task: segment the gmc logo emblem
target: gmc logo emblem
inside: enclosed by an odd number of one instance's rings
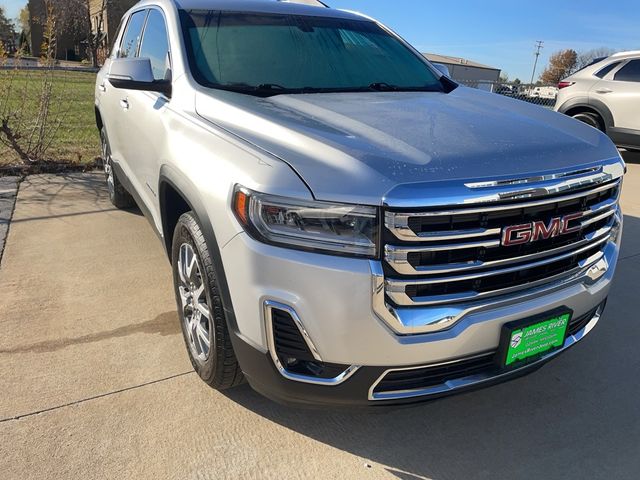
[[[571,227],[569,223],[583,217],[583,213],[579,212],[561,217],[552,218],[548,224],[542,221],[538,221],[514,226],[505,227],[502,232],[502,246],[511,246],[525,244],[541,240],[545,240],[559,236],[576,232],[582,229],[581,225]]]

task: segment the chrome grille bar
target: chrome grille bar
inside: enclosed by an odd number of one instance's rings
[[[401,289],[404,291],[405,286],[418,285],[426,285],[474,280],[488,277],[516,272],[524,268],[534,268],[563,260],[587,251],[607,241],[609,237],[608,235],[599,240],[578,249],[553,257],[527,263],[524,267],[519,265],[500,269],[493,269],[489,271],[477,272],[462,275],[433,277],[425,277],[418,279],[410,279],[404,280],[388,279],[387,283],[389,287],[386,291],[391,292]]]
[[[389,245],[385,246],[385,261],[397,272],[404,275],[410,275],[452,273],[462,271],[480,269],[527,262],[563,253],[587,245],[596,245],[599,240],[606,241],[609,237],[612,227],[612,222],[610,224],[587,235],[581,240],[571,244],[535,253],[491,261],[483,261],[479,260],[468,262],[414,266],[409,263],[408,256],[412,253],[422,253],[434,247],[397,247]],[[613,215],[615,210],[602,216],[599,220]]]
[[[537,287],[551,282],[555,282],[564,278],[568,278],[581,273],[587,270],[604,257],[603,251],[599,251],[587,259],[580,262],[578,266],[574,268],[553,276],[538,280],[510,287],[484,292],[469,291],[451,294],[417,297],[413,298],[406,295],[406,287],[410,285],[429,284],[425,281],[385,280],[385,290],[390,299],[399,306],[417,306],[440,305],[450,303],[475,300],[485,298],[499,296]],[[516,271],[524,267],[516,267]],[[607,238],[600,243],[606,243]],[[591,245],[586,248],[589,249],[593,247]],[[471,278],[476,278],[472,274]],[[570,255],[574,255],[573,251]],[[509,273],[504,271],[501,273]],[[512,271],[515,269],[508,269]]]
[[[481,228],[465,230],[447,231],[424,232],[416,234],[408,225],[404,226],[389,227],[390,223],[395,220],[389,220],[387,223],[387,228],[394,232],[399,239],[413,241],[433,241],[431,242],[453,240],[474,238],[495,235],[500,235],[501,228],[487,229]],[[393,212],[386,212],[386,216],[393,216]]]
[[[467,230],[443,231],[424,233],[416,233],[409,226],[409,219],[417,217],[436,217],[455,216],[523,209],[532,207],[536,207],[578,199],[619,187],[622,181],[618,181],[577,193],[538,200],[504,205],[494,205],[482,207],[465,208],[446,210],[411,212],[399,212],[389,211],[385,212],[385,225],[399,240],[415,242],[434,241],[487,236],[496,234],[498,229],[490,229],[476,228]],[[618,198],[614,198],[609,206],[616,204]],[[606,204],[601,208],[608,208]]]
[[[419,246],[403,246],[385,245],[385,260],[396,272],[406,275],[412,275],[454,271],[466,269],[475,269],[487,266],[518,262],[527,259],[527,255],[504,261],[484,262],[480,260],[443,265],[437,264],[426,266],[412,266],[407,257],[411,254],[453,250],[469,249],[482,247],[487,248],[501,247],[500,239],[488,239],[483,241]],[[610,198],[590,207],[582,213],[584,219],[580,225],[583,230],[590,225],[614,216],[617,205],[617,198]],[[595,236],[588,234],[584,238],[591,241]],[[549,254],[558,253],[556,249],[549,249]],[[492,235],[500,235],[501,229],[493,229],[497,231]],[[575,243],[583,244],[586,242],[580,241]],[[601,213],[593,217],[590,216]],[[603,232],[599,230],[599,235]]]

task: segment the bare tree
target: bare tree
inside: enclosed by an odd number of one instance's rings
[[[10,53],[14,47],[14,36],[15,32],[13,22],[7,18],[5,12],[4,8],[0,5],[0,44],[2,45],[2,49]]]
[[[44,68],[37,72],[17,68],[21,59],[19,51],[15,60],[16,68],[10,70],[0,83],[0,142],[10,149],[24,164],[33,164],[46,160],[46,153],[63,123],[68,112],[68,104],[65,100],[68,93],[65,89],[66,85],[55,78],[55,63],[57,44],[57,19],[54,8],[53,0],[45,0],[45,16],[41,21],[43,32],[40,61]]]
[[[105,27],[105,14],[112,0],[99,0],[93,5],[99,5],[100,9],[96,12],[92,12],[91,5],[91,0],[80,0],[84,2],[84,9],[86,17],[85,25],[85,29],[89,53],[92,66],[97,68],[104,53],[106,33],[104,29]],[[92,13],[94,14],[92,18]]]
[[[18,19],[17,24],[20,29],[20,34],[18,48],[22,53],[27,54],[31,54],[31,48],[30,39],[31,35],[30,14],[28,7],[26,5],[20,10]]]
[[[608,47],[601,47],[579,53],[576,63],[575,70],[576,71],[586,67],[594,62],[594,60],[605,58],[610,56],[616,52],[615,50]]]
[[[541,76],[542,83],[555,84],[572,73],[575,69],[578,55],[576,51],[571,49],[567,49],[554,53],[549,60],[549,64],[543,72]]]

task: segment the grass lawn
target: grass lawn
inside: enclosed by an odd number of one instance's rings
[[[48,73],[52,76],[52,99],[50,105],[49,119],[45,133],[46,142],[49,146],[43,156],[48,160],[87,163],[98,157],[100,148],[99,137],[95,124],[93,103],[94,97],[95,73],[56,71]],[[22,143],[26,144],[31,131],[36,123],[45,72],[29,70],[0,70],[0,117],[4,117],[7,112],[18,112],[25,125]],[[20,164],[19,157],[6,145],[0,142],[0,165]]]

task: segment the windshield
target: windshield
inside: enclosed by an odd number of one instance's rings
[[[227,12],[196,10],[182,11],[180,16],[191,69],[196,81],[205,86],[259,95],[273,95],[281,93],[299,93],[369,91],[442,91],[443,87],[436,75],[420,57],[374,22],[336,18],[273,14]]]

